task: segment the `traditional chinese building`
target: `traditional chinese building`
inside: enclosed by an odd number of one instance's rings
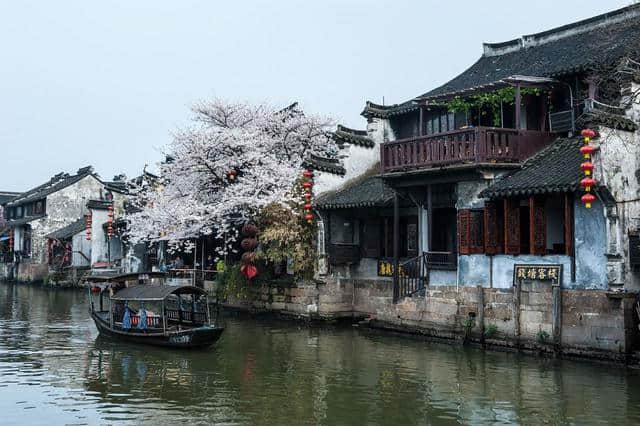
[[[501,43],[483,44],[483,55],[468,69],[445,84],[400,104],[378,105],[368,101],[362,114],[367,120],[367,132],[358,134],[379,150],[379,165],[315,200],[325,225],[318,244],[328,253],[327,283],[336,282],[353,297],[353,312],[368,314],[382,327],[411,328],[440,337],[471,336],[484,341],[486,326],[495,329],[505,345],[553,343],[569,352],[631,352],[638,336],[631,292],[639,289],[640,241],[640,193],[638,124],[640,120],[640,63],[640,6],[635,5],[578,22]],[[588,160],[595,168],[590,209],[582,201],[583,157],[581,129],[592,127],[598,135],[591,143],[595,151]]]
[[[86,240],[86,217],[91,211],[91,203],[106,203],[118,205],[121,216],[125,193],[120,183],[103,182],[95,172],[91,166],[79,169],[76,174],[60,173],[54,176],[46,183],[20,194],[5,204],[5,232],[8,236],[9,252],[2,260],[0,271],[0,279],[14,279],[22,281],[37,281],[45,279],[52,270],[58,271],[73,267],[88,267],[94,264],[91,260],[92,244]],[[94,240],[95,251],[104,251],[97,246],[108,245],[107,238]],[[100,237],[105,235],[101,230],[105,221],[95,220],[95,225],[100,228],[93,232]]]

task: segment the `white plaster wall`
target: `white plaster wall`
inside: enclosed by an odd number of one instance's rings
[[[103,185],[98,179],[91,175],[89,175],[74,184],[47,196],[46,203],[46,215],[44,218],[31,222],[32,228],[32,263],[47,263],[47,257],[48,253],[46,245],[46,235],[72,223],[80,218],[87,212],[86,205],[87,201],[92,198],[94,199],[99,198]]]
[[[341,153],[344,157],[342,162],[347,174],[343,176],[339,176],[324,172],[320,172],[316,174],[314,189],[314,196],[317,196],[325,192],[335,190],[345,183],[359,176],[368,170],[380,161],[380,145],[384,140],[384,126],[389,127],[385,120],[377,119],[373,119],[367,126],[367,134],[375,143],[374,147],[370,148],[351,144],[344,148]]]
[[[629,264],[628,235],[629,231],[640,231],[640,138],[638,132],[632,132],[599,127],[600,137],[595,139],[592,143],[600,149],[595,155],[593,160],[596,167],[595,177],[599,184],[606,186],[613,196],[616,202],[615,208],[611,208],[606,211],[607,237],[607,251],[610,259],[608,263],[608,279],[611,284],[624,284],[625,288],[632,290],[640,289],[640,275],[631,269]],[[640,122],[640,102],[637,98],[626,112],[626,116],[638,123]],[[632,83],[630,91],[634,92],[640,90],[640,85]]]
[[[92,219],[92,229],[91,252],[91,265],[93,265],[97,262],[104,262],[108,261],[108,250],[107,241],[103,225],[108,220],[107,209],[91,209]]]
[[[86,230],[83,231],[73,236],[72,241],[72,266],[76,267],[80,267],[89,266],[89,260],[86,260],[91,258],[91,242],[86,240]]]

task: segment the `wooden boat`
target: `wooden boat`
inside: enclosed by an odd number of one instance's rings
[[[90,313],[100,334],[132,342],[180,348],[193,348],[210,346],[220,338],[224,328],[211,323],[207,294],[203,289],[189,285],[164,285],[164,274],[155,272],[146,274],[104,275],[96,275],[88,277],[90,300]],[[105,299],[109,301],[105,308]]]

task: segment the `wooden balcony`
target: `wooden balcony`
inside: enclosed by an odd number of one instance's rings
[[[549,144],[555,137],[553,133],[531,130],[520,130],[504,128],[482,127],[474,127],[436,134],[405,139],[383,143],[381,147],[381,161],[383,173],[442,167],[465,164],[519,163],[536,153]]]

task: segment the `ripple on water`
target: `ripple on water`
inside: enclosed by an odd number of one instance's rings
[[[584,363],[528,358],[506,353],[494,353],[364,332],[354,328],[308,327],[292,323],[260,319],[228,318],[225,334],[217,347],[202,351],[178,351],[141,347],[99,338],[88,316],[84,292],[48,292],[36,287],[1,285],[0,290],[0,389],[7,421],[18,419],[26,423],[98,424],[103,423],[151,423],[282,424],[284,419],[293,424],[449,424],[453,423],[476,424],[574,424],[595,423],[640,424],[640,372]]]

